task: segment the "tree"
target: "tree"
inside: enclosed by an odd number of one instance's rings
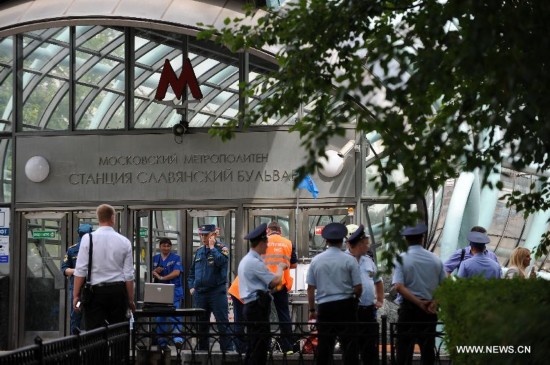
[[[301,105],[313,103],[312,112],[297,121],[293,129],[299,132],[308,155],[307,163],[299,169],[299,179],[317,168],[317,159],[322,156],[329,137],[343,132],[342,124],[356,117],[358,131],[377,131],[382,137],[388,159],[378,166],[381,176],[375,183],[380,195],[392,197],[396,207],[389,219],[402,225],[413,223],[417,217],[409,211],[410,203],[424,196],[428,189],[436,189],[461,171],[472,171],[478,167],[487,175],[508,156],[515,170],[534,164],[539,172],[546,171],[550,165],[549,89],[550,74],[545,71],[549,58],[550,5],[543,1],[529,0],[490,1],[468,0],[385,1],[367,0],[299,0],[288,2],[280,9],[263,13],[249,8],[244,19],[226,19],[223,29],[209,28],[201,33],[201,37],[214,39],[235,51],[253,48],[277,47],[278,69],[265,76],[263,85],[272,89],[273,97],[262,101],[259,108],[242,114],[239,119],[244,127],[277,115],[293,115]],[[550,208],[549,187],[545,177],[541,177],[542,188],[523,195],[508,195],[508,202],[527,215],[537,210]],[[409,180],[399,187],[384,178],[401,167]],[[236,121],[223,129],[212,132],[228,139],[237,125]],[[401,244],[392,244],[384,256],[389,263]],[[398,232],[388,232],[387,242],[401,242]],[[538,248],[538,255],[548,253],[548,240]],[[245,95],[251,95],[256,84],[243,85]]]

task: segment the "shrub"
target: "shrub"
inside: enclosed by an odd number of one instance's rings
[[[454,364],[550,364],[550,282],[543,280],[524,280],[520,279],[508,280],[487,280],[480,278],[447,280],[437,290],[435,296],[440,305],[439,318],[445,323],[446,345]],[[459,353],[458,346],[476,346],[479,353]]]

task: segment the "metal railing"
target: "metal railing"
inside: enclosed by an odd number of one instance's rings
[[[45,342],[37,336],[34,344],[0,355],[0,365],[87,365],[98,364],[107,365],[111,364],[121,365],[130,364],[129,350],[130,346],[130,333],[128,323],[119,323],[88,331],[83,333]]]
[[[163,359],[176,359],[177,364],[244,364],[246,348],[241,345],[247,341],[247,335],[235,327],[239,325],[245,326],[250,322],[232,323],[219,323],[203,322],[187,319],[178,324],[171,322],[162,322],[157,318],[143,319],[134,324],[133,338],[134,344],[133,353],[136,364],[163,363]],[[439,345],[432,348],[435,364],[450,363],[441,350],[442,339],[444,335],[443,331],[425,332],[425,323],[407,323],[406,332],[400,323],[388,323],[386,316],[382,316],[380,323],[364,323],[360,322],[331,324],[334,334],[327,334],[337,336],[332,357],[327,364],[340,364],[344,354],[348,354],[351,348],[349,343],[341,343],[336,333],[345,333],[344,339],[355,344],[353,351],[357,352],[361,358],[369,356],[374,351],[379,364],[397,364],[397,343],[407,340],[413,347],[414,359],[417,364],[420,356],[419,348],[424,348],[426,355],[425,338],[436,339],[431,343]],[[270,342],[267,358],[267,364],[317,364],[317,346],[319,342],[318,327],[308,322],[292,322],[293,332],[291,337],[292,351],[287,353],[281,346],[283,342],[278,322],[272,322],[269,333],[256,333],[256,335],[270,337]],[[173,338],[174,334],[159,332],[156,325],[171,325],[178,337],[183,338],[183,344],[178,346],[170,339],[167,349],[161,349],[156,340],[160,338]],[[208,337],[208,346],[201,348],[199,339]],[[220,328],[226,329],[220,333]],[[370,360],[364,363],[374,363]]]
[[[177,324],[170,322],[164,323],[178,328],[177,337],[183,338],[183,345],[176,347],[173,341],[174,333],[165,333],[157,331],[157,325],[162,324],[157,318],[143,319],[134,323],[131,343],[128,323],[121,323],[46,342],[37,337],[34,344],[0,355],[0,365],[42,365],[59,364],[63,365],[88,364],[114,365],[162,363],[169,364],[175,358],[178,364],[244,364],[246,348],[237,345],[237,341],[247,341],[246,334],[235,331],[235,323],[222,324],[201,322],[188,318]],[[350,350],[350,342],[356,346],[353,351],[357,351],[361,357],[368,356],[366,350],[374,345],[379,364],[397,364],[396,352],[399,344],[405,342],[411,346],[408,350],[415,353],[414,362],[418,363],[419,351],[427,342],[433,353],[434,364],[449,363],[441,351],[443,332],[427,330],[425,323],[388,323],[386,316],[382,316],[380,323],[337,323],[332,326],[336,340],[332,357],[328,359],[328,364],[341,364],[343,353],[348,354]],[[308,322],[292,322],[292,353],[288,353],[281,348],[282,338],[279,328],[279,323],[272,323],[269,333],[264,334],[271,338],[267,358],[267,364],[285,364],[308,365],[317,363],[317,347],[320,335],[317,327]],[[169,339],[168,348],[162,350],[157,343],[160,337]],[[341,343],[336,333],[344,331],[348,343]],[[207,348],[199,348],[200,337],[209,339]],[[199,330],[201,324],[207,325],[209,331]],[[412,357],[405,360],[404,363],[411,363]],[[225,332],[220,332],[220,328],[226,328]],[[239,323],[246,326],[247,322]]]

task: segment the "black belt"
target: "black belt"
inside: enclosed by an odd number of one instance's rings
[[[358,307],[359,310],[370,310],[368,311],[376,310],[376,309],[375,305],[364,306],[360,305]]]
[[[120,281],[116,282],[105,282],[94,285],[93,284],[93,288],[106,287],[115,286],[124,285],[124,282]]]

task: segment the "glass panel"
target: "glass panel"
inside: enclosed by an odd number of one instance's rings
[[[11,131],[12,127],[13,115],[12,111],[13,109],[13,72],[12,68],[13,58],[13,37],[0,39],[0,132],[5,131]]]
[[[12,160],[12,139],[2,139],[0,142],[0,155],[1,173],[0,180],[2,184],[2,188],[0,191],[0,202],[9,203],[11,202],[12,180],[12,173],[13,169]]]
[[[124,110],[125,104],[125,60],[124,56],[125,46],[125,40],[124,33],[116,29],[99,26],[89,27],[77,26],[76,31],[76,71],[75,100],[76,118],[75,129],[80,130],[109,129],[123,129],[125,116]]]
[[[135,38],[135,46],[134,50],[136,62],[134,70],[135,76],[134,82],[135,86],[134,95],[134,128],[170,128],[181,121],[181,117],[177,113],[175,108],[169,104],[158,103],[154,99],[160,79],[161,74],[166,59],[168,59],[175,73],[179,77],[182,68],[183,60],[181,36],[172,35],[163,33],[161,39],[158,32],[153,31],[137,30]],[[177,99],[172,87],[168,87],[164,100],[173,101],[175,105],[181,105],[181,101]]]
[[[365,186],[363,192],[363,197],[378,197],[379,195],[375,188],[373,178],[377,179],[379,175],[379,170],[377,164],[372,163],[366,167],[365,180]],[[409,179],[403,174],[401,166],[400,166],[399,170],[394,170],[388,178],[388,182],[394,182],[398,187],[407,181]],[[388,160],[387,156],[381,160],[382,165],[385,165]]]
[[[65,252],[62,248],[61,221],[57,219],[40,218],[27,220],[27,267],[25,311],[25,332],[40,332],[44,340],[44,332],[52,332],[45,337],[53,338],[58,337],[60,329],[60,289],[64,288],[65,280],[60,271],[61,261]]]
[[[23,114],[22,131],[37,130],[64,130],[69,128],[69,47],[68,40],[69,28],[53,28],[25,33],[23,37],[23,52],[24,56],[23,65],[24,69],[23,78]]]
[[[325,242],[321,235],[322,229],[328,224],[333,222],[337,222],[347,224],[347,214],[329,214],[325,215],[308,215],[308,235],[309,239],[308,248],[308,257],[313,257],[320,252],[324,251],[325,247]],[[345,248],[343,245],[342,247],[344,250]]]

